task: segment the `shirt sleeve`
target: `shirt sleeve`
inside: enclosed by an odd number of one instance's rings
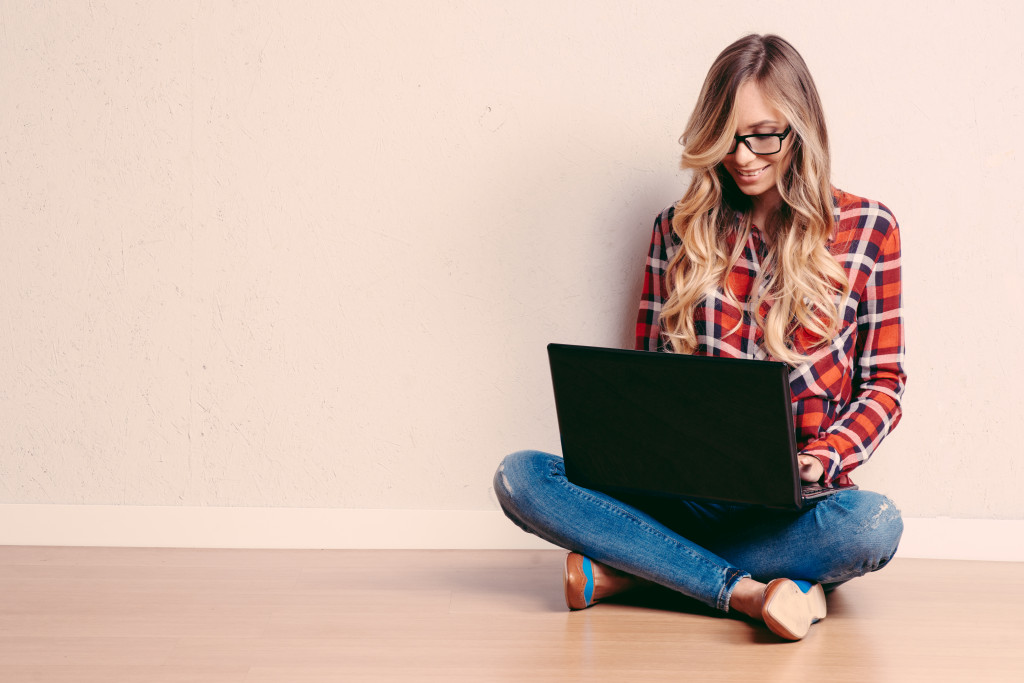
[[[661,336],[660,315],[665,298],[665,273],[669,260],[668,246],[671,239],[670,235],[673,209],[669,208],[655,219],[652,237],[645,268],[643,286],[636,327],[635,350],[655,351],[664,350],[664,343]]]
[[[823,484],[849,484],[848,473],[866,461],[880,442],[898,423],[902,415],[901,400],[907,377],[904,368],[904,331],[901,294],[901,247],[898,225],[893,221],[880,247],[857,310],[857,345],[851,402],[841,416],[818,438],[808,443],[801,453],[816,456],[824,466]]]

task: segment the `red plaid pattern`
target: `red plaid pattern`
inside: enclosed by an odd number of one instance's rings
[[[842,309],[842,329],[829,345],[813,351],[806,362],[790,371],[796,439],[801,453],[817,456],[825,468],[824,484],[847,484],[852,470],[866,461],[879,443],[897,424],[901,415],[901,399],[905,384],[899,227],[891,212],[882,204],[837,190],[834,194],[837,229],[829,249],[848,274],[852,290]],[[722,290],[710,293],[695,313],[699,355],[773,360],[763,345],[762,331],[754,324],[752,288],[768,250],[756,227],[728,279],[742,309],[730,304]],[[673,206],[656,218],[636,328],[636,349],[661,352],[670,349],[661,333],[659,316],[666,297],[665,270],[681,244],[671,229]],[[806,354],[811,340],[804,330],[796,331],[794,345]]]

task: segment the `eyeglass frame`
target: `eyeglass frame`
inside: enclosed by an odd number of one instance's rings
[[[764,134],[764,133],[744,135],[734,135],[735,144],[732,150],[726,154],[734,154],[738,149],[739,143],[743,143],[751,153],[760,156],[768,156],[780,153],[782,150],[782,144],[786,137],[792,132],[792,126],[787,126],[786,130],[781,133]],[[760,153],[753,150],[748,140],[750,138],[766,138],[768,137],[777,137],[779,140],[779,150],[767,153]]]

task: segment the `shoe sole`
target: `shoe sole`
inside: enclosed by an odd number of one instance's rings
[[[805,594],[796,583],[787,579],[776,579],[768,584],[765,590],[762,614],[765,623],[772,632],[786,640],[799,640],[805,637],[813,623],[825,617],[827,612],[824,592],[820,584],[813,584]]]

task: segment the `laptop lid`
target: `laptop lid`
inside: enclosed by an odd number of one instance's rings
[[[606,492],[652,494],[800,510],[802,502],[787,365],[781,362],[759,361],[550,344],[548,348],[560,434],[567,477],[578,485]]]

